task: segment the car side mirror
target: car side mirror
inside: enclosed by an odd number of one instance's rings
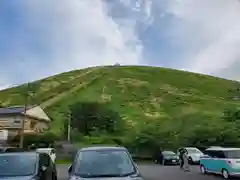
[[[68,174],[70,175],[72,172],[72,166],[71,164],[68,168]]]
[[[46,166],[42,166],[41,169],[42,172],[44,172],[48,169],[47,168]]]

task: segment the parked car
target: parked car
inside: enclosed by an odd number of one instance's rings
[[[45,154],[46,153],[28,152],[16,152],[14,153],[1,153],[0,156],[0,179],[23,180],[29,180],[29,179],[33,180],[37,179],[42,180],[57,180],[57,173],[55,165],[54,165],[50,159],[49,155]]]
[[[155,157],[155,162],[157,163],[161,163],[159,164],[165,165],[169,164],[170,166],[170,164],[175,165],[179,164],[179,158],[176,153],[175,153],[172,151],[162,151],[162,152],[160,151],[158,156]]]
[[[40,152],[48,154],[51,158],[54,163],[55,163],[56,157],[56,152],[54,148],[40,148],[36,149],[36,151],[42,153]]]
[[[205,174],[210,173],[221,174],[224,178],[225,179],[229,179],[232,177],[237,176],[235,177],[240,177],[240,148],[229,148],[217,147],[213,147],[205,150],[205,155],[201,157],[200,162],[200,169],[201,173]]]
[[[182,147],[184,148],[180,148],[177,153],[178,157],[180,153],[180,151],[182,151],[183,150],[187,152],[188,158],[190,164],[199,164],[200,160],[200,158],[203,154],[203,152],[201,152],[198,148],[192,147]]]
[[[100,147],[93,147],[83,148],[78,151],[71,166],[69,167],[68,171],[69,175],[69,179],[73,180],[82,179],[109,180],[107,179],[130,180],[143,180],[143,179],[138,169],[138,167],[134,162],[128,150],[123,147],[107,147],[104,146]]]

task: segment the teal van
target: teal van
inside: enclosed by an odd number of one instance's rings
[[[200,159],[200,169],[201,173],[205,174],[209,173],[220,174],[222,175],[224,179],[229,179],[232,177],[240,177],[240,148],[230,148],[216,147],[212,147],[207,149],[206,149],[204,154]]]

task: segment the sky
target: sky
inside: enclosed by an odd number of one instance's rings
[[[0,0],[0,89],[43,78],[66,71],[101,65],[112,65],[116,63],[123,65],[142,65],[166,67],[207,74],[240,81],[240,1],[235,0],[138,0],[35,0]]]

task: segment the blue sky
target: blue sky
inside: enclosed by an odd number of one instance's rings
[[[140,65],[161,66],[208,74],[236,80],[240,80],[240,2],[236,0],[227,1],[223,0],[133,0],[73,0],[69,1],[59,0],[21,0],[17,1],[11,0],[1,0],[0,5],[0,88],[3,88],[42,78],[66,71],[99,65],[109,65],[117,63],[128,65]]]

